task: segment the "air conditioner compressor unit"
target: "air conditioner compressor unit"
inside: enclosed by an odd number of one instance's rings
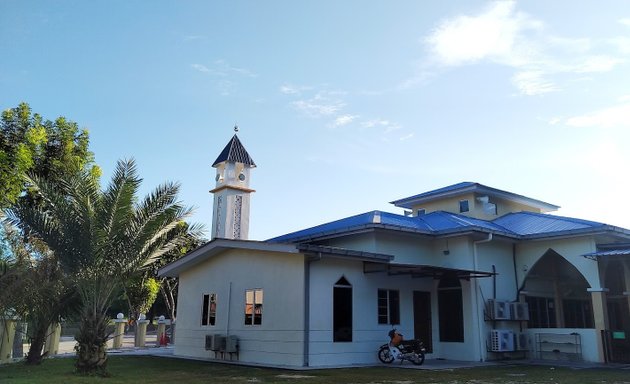
[[[491,299],[488,300],[487,311],[488,316],[493,320],[510,320],[510,303],[506,301],[500,301]]]
[[[490,347],[492,352],[507,352],[515,350],[514,345],[514,333],[509,330],[492,330],[490,334]]]

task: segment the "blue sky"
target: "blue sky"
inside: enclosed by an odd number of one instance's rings
[[[252,174],[253,197],[249,238],[262,239],[375,209],[401,213],[387,202],[461,181],[474,181],[563,206],[557,213],[630,228],[630,177],[630,3],[626,1],[583,2],[534,0],[518,2],[457,1],[119,1],[42,1],[0,0],[0,109],[12,108],[23,100],[47,119],[64,115],[90,130],[91,147],[107,181],[117,159],[134,156],[144,179],[145,192],[165,180],[180,181],[183,201],[198,208],[193,220],[210,226],[214,160],[233,134],[234,123],[240,125],[239,137],[259,167]]]

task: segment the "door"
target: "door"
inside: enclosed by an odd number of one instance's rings
[[[432,353],[432,337],[431,304],[431,297],[430,292],[414,291],[413,296],[414,329],[414,338],[422,341],[426,349],[427,353]]]

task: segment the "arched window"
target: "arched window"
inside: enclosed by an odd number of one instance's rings
[[[333,342],[352,342],[352,286],[345,277],[342,276],[335,284],[333,288]]]
[[[586,280],[579,270],[554,250],[549,249],[536,263],[529,271],[523,285],[523,290],[527,292],[526,300],[529,310],[528,328],[592,328],[594,323],[590,295],[586,290],[589,286]]]
[[[464,342],[463,304],[461,283],[455,273],[447,273],[441,277],[438,287],[438,301],[439,331],[440,341],[445,342]]]

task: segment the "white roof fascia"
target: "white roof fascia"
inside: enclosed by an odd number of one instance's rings
[[[217,254],[229,249],[255,250],[259,251],[289,253],[299,253],[295,244],[277,243],[270,243],[258,241],[221,239],[215,239],[199,247],[185,255],[181,258],[165,266],[158,271],[158,276],[177,277],[181,272],[190,268],[204,261]]]

